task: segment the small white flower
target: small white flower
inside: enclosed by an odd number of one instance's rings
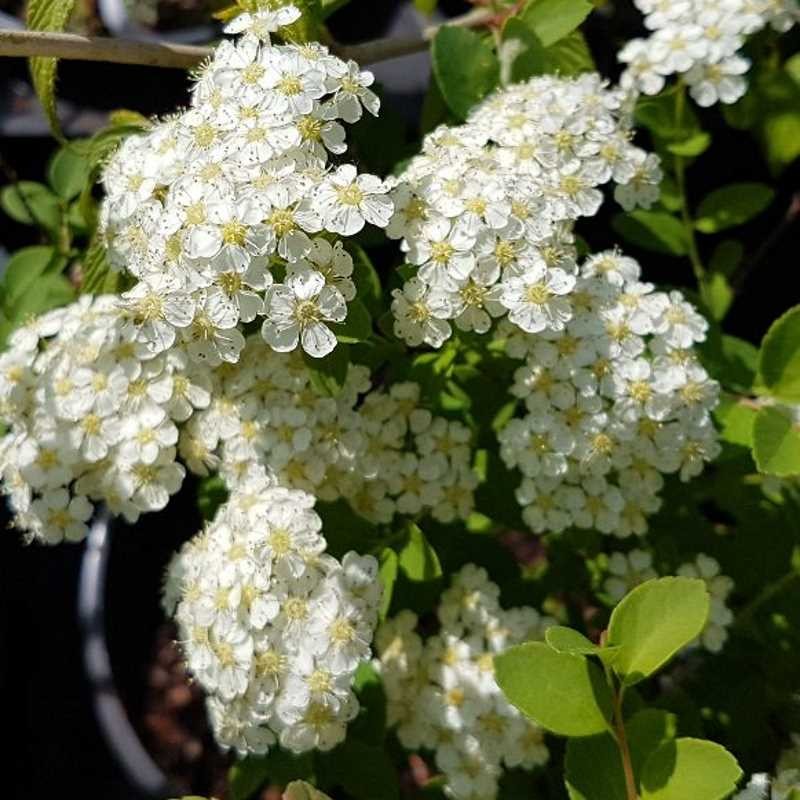
[[[273,285],[267,292],[264,306],[266,318],[262,327],[262,335],[265,341],[278,352],[287,352],[296,348],[299,341],[304,351],[313,357],[320,358],[331,352],[336,347],[336,336],[324,322],[342,322],[346,315],[346,303],[338,290],[326,284],[324,276],[313,270],[297,271],[289,276],[285,285]]]

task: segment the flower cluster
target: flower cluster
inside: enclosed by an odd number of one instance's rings
[[[800,9],[795,0],[650,0],[635,0],[635,4],[645,16],[645,26],[653,32],[646,38],[636,38],[627,43],[619,53],[619,59],[628,65],[621,79],[621,86],[650,95],[658,94],[664,87],[667,76],[679,74],[689,87],[690,94],[700,106],[711,106],[718,102],[732,104],[744,95],[747,85],[744,75],[750,67],[750,61],[739,54],[746,37],[769,25],[781,32],[788,31],[800,17]]]
[[[238,326],[263,316],[262,335],[272,348],[283,353],[300,345],[311,356],[322,357],[335,347],[337,339],[327,323],[342,323],[356,291],[350,278],[354,266],[340,239],[358,233],[367,222],[385,227],[394,209],[385,184],[375,176],[358,173],[353,164],[328,165],[329,153],[340,155],[347,150],[342,122],[354,122],[362,116],[362,107],[377,115],[379,101],[369,88],[374,76],[330,54],[321,44],[271,46],[268,33],[298,18],[297,8],[289,7],[238,16],[227,31],[244,34],[236,42],[224,41],[198,75],[189,109],[152,126],[146,133],[129,137],[110,161],[103,175],[106,196],[101,215],[112,264],[129,271],[139,282],[122,296],[137,339],[156,355],[181,340],[192,359],[213,364],[237,361],[245,340]]]
[[[119,311],[118,298],[110,296],[86,297],[69,306],[47,313],[12,333],[9,349],[0,356],[0,415],[9,427],[0,444],[0,469],[16,526],[26,531],[30,538],[49,543],[84,539],[95,502],[103,502],[114,512],[134,522],[142,512],[161,510],[181,485],[186,470],[176,462],[177,424],[210,403],[210,379],[206,370],[196,368],[180,348],[155,356],[140,345]]]
[[[646,517],[658,509],[664,473],[679,473],[683,481],[695,476],[720,451],[710,414],[717,401],[718,387],[700,364],[692,347],[705,338],[707,323],[679,292],[654,292],[652,284],[641,282],[639,263],[615,250],[589,256],[579,269],[569,300],[570,316],[563,329],[530,336],[505,323],[499,329],[509,355],[526,361],[515,373],[511,393],[525,404],[526,416],[512,419],[499,433],[500,454],[508,468],[518,468],[524,477],[516,493],[525,521],[534,532],[559,532],[569,527],[591,528],[622,537],[647,531]]]
[[[182,431],[178,450],[191,470],[203,475],[218,468],[232,487],[253,464],[262,465],[284,486],[306,490],[325,502],[346,498],[357,512],[375,523],[389,523],[396,512],[415,515],[426,511],[443,523],[466,518],[474,507],[473,494],[478,479],[473,471],[469,429],[464,424],[435,416],[419,406],[419,385],[411,383],[395,383],[388,391],[370,390],[369,372],[365,366],[350,364],[342,390],[333,398],[317,388],[300,354],[280,354],[266,350],[258,337],[250,338],[239,363],[214,371],[213,398],[207,409],[195,415]]]
[[[413,347],[423,343],[437,348],[452,335],[451,320],[459,330],[486,333],[495,318],[505,316],[525,332],[562,331],[573,315],[569,296],[576,286],[576,268],[571,226],[578,217],[595,215],[602,201],[601,185],[616,181],[616,197],[626,209],[649,205],[658,198],[659,159],[630,144],[630,120],[622,108],[623,92],[608,89],[596,73],[570,79],[544,76],[500,90],[475,109],[462,127],[440,127],[426,137],[421,154],[413,158],[392,189],[395,210],[386,235],[402,240],[401,248],[416,271],[400,290],[394,290],[395,333]]]
[[[241,753],[264,753],[276,742],[296,754],[313,749],[329,750],[345,738],[347,725],[360,708],[351,687],[358,663],[371,657],[370,647],[381,594],[375,558],[350,552],[340,562],[326,554],[321,521],[313,509],[314,497],[305,492],[271,485],[266,473],[255,470],[231,495],[208,528],[184,546],[169,567],[163,602],[168,613],[174,614],[188,667],[206,691],[209,715],[218,744]]]
[[[700,552],[694,561],[682,564],[678,567],[675,574],[685,577],[702,579],[705,583],[710,599],[710,609],[707,623],[697,640],[693,642],[693,646],[701,646],[710,652],[717,653],[721,651],[728,637],[727,628],[732,624],[734,617],[727,605],[726,601],[734,586],[733,580],[728,576],[720,574],[720,565],[716,560]],[[611,554],[608,559],[607,568],[609,575],[603,585],[604,592],[614,603],[618,602],[629,592],[645,581],[658,577],[659,573],[654,569],[652,554],[646,550],[634,549],[628,553],[616,552]]]
[[[494,680],[493,657],[511,645],[542,637],[544,629],[552,622],[530,607],[503,610],[499,603],[500,588],[489,580],[485,569],[468,564],[453,576],[451,585],[443,594],[438,608],[439,632],[424,640],[416,631],[418,618],[408,609],[381,625],[376,634],[377,664],[387,695],[389,725],[395,725],[402,746],[412,750],[423,749],[434,751],[436,764],[447,780],[445,794],[458,800],[494,800],[504,766],[529,768],[546,763],[549,754],[541,731],[507,702]]]
[[[617,552],[610,554],[607,564],[607,571],[609,575],[602,586],[606,595],[616,604],[630,591],[648,580],[658,577],[658,573],[654,569],[652,563],[652,553],[639,549],[633,549],[629,553]]]
[[[695,645],[701,645],[710,652],[717,653],[721,651],[728,637],[727,629],[734,620],[733,614],[725,603],[734,586],[733,580],[728,576],[720,574],[720,564],[714,559],[703,553],[699,553],[693,562],[684,563],[677,570],[675,574],[686,577],[703,579],[710,596],[710,607],[708,620]]]

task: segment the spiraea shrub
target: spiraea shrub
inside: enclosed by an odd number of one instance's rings
[[[183,102],[158,120],[120,111],[90,139],[64,142],[54,112],[54,61],[32,58],[34,84],[62,145],[47,166],[47,185],[23,180],[0,192],[3,210],[40,240],[10,256],[0,288],[0,472],[12,529],[30,547],[80,542],[110,515],[113,536],[159,536],[159,512],[171,503],[196,504],[206,521],[173,556],[163,576],[162,608],[191,679],[201,688],[214,741],[232,757],[228,797],[245,800],[276,789],[287,798],[509,800],[798,800],[800,796],[800,312],[789,291],[800,146],[800,66],[797,0],[681,0],[592,5],[585,0],[493,0],[427,30],[427,39],[400,49],[429,49],[433,72],[420,119],[401,118],[365,66],[399,52],[391,40],[341,46],[336,12],[349,1],[240,0],[217,13],[225,34],[191,69]],[[73,3],[31,0],[28,23],[39,30],[64,29]],[[420,13],[434,13],[436,0],[417,0]],[[147,514],[146,534],[128,527]]]

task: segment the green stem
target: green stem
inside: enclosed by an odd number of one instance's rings
[[[625,779],[627,800],[638,800],[636,785],[633,771],[632,762],[625,729],[622,712],[622,690],[615,692],[614,699],[614,728],[622,762]]]
[[[681,216],[687,239],[689,257],[698,286],[702,290],[704,284],[706,272],[700,256],[695,235],[694,222],[690,212],[686,188],[686,163],[682,156],[674,155],[674,169],[681,205]],[[675,101],[675,119],[676,129],[681,129],[686,101],[686,86],[681,82],[678,86]]]
[[[610,666],[603,660],[603,667],[606,679],[613,696],[613,723],[614,735],[620,754],[626,786],[626,800],[639,800],[637,792],[631,757],[625,729],[622,708],[624,688],[617,686]],[[601,647],[607,643],[608,632],[606,630],[601,633],[600,642]]]

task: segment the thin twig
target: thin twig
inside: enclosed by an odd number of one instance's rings
[[[761,264],[780,240],[800,218],[800,192],[795,192],[792,196],[789,204],[779,223],[763,240],[755,254],[747,261],[743,263],[730,279],[731,287],[736,294],[741,290],[752,272]]]
[[[75,34],[20,30],[0,30],[0,57],[24,57],[41,56],[72,60],[79,60],[185,69],[196,66],[213,53],[212,47],[183,45],[164,42],[143,42],[103,37],[94,37]],[[425,50],[442,25],[433,25],[424,29],[420,38],[408,39],[383,38],[354,45],[333,45],[332,50],[343,59],[353,59],[362,64],[374,63]],[[464,27],[477,27],[487,24],[491,19],[491,13],[481,9],[476,9],[443,24]]]

